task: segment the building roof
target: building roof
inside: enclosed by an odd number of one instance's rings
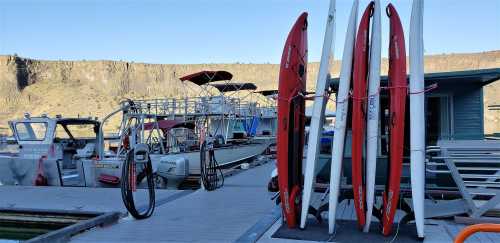
[[[426,73],[424,76],[425,81],[427,84],[438,83],[469,83],[473,83],[478,84],[482,86],[489,84],[498,80],[500,80],[500,68],[494,68],[490,69],[483,69],[460,71],[448,72],[430,73]],[[339,78],[332,78],[331,81],[331,86],[336,89],[338,86]],[[381,76],[381,83],[387,83],[389,77],[385,76]]]

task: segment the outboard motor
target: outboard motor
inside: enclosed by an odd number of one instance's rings
[[[145,144],[136,144],[134,147],[133,152],[134,156],[134,160],[136,164],[144,164],[148,162],[149,158],[149,146]]]
[[[157,168],[157,173],[158,175],[168,179],[170,181],[174,181],[175,184],[182,182],[185,178],[189,176],[189,162],[187,158],[180,156],[167,156],[161,158],[159,164]]]

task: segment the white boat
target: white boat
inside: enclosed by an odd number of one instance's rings
[[[52,118],[46,116],[32,117],[27,113],[23,119],[14,120],[9,122],[10,127],[17,147],[17,151],[0,153],[0,184],[7,185],[33,185],[37,184],[55,186],[69,185],[72,186],[80,186],[85,185],[83,179],[85,172],[79,160],[96,156],[97,132],[101,123],[95,119],[89,118],[63,118],[59,116]],[[44,180],[36,182],[37,177],[44,178]]]

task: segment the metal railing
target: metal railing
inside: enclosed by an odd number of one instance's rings
[[[500,143],[494,143],[490,141],[471,141],[469,145],[467,141],[446,141],[438,146],[431,146],[427,147],[426,151],[428,158],[426,162],[426,172],[437,174],[450,174],[458,189],[469,208],[469,215],[474,218],[479,218],[486,212],[500,203]],[[487,203],[477,206],[473,199],[477,196],[491,196]]]

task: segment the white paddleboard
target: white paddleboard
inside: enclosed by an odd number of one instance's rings
[[[325,106],[328,100],[325,96],[329,81],[327,79],[329,72],[329,61],[330,55],[333,51],[334,47],[333,42],[335,34],[335,16],[336,0],[330,0],[327,22],[324,39],[322,53],[316,87],[313,109],[311,116],[311,121],[310,125],[305,167],[304,186],[302,200],[301,217],[300,228],[304,228],[305,226],[312,193],[313,182],[315,177],[315,166],[319,150],[319,144],[323,125]]]
[[[352,72],[354,48],[357,25],[357,16],[359,1],[355,0],[353,3],[347,28],[340,74],[339,87],[337,94],[335,129],[334,132],[334,139],[332,147],[332,155],[330,177],[329,213],[328,211],[329,234],[332,234],[335,229],[336,207],[337,209],[341,172],[345,140],[347,119],[349,102],[349,94]]]
[[[425,117],[424,103],[425,95],[423,91],[425,86],[424,79],[423,29],[423,0],[414,0],[413,2],[410,25],[409,55],[410,77],[410,129],[410,147],[411,151],[410,160],[412,196],[413,208],[418,237],[424,238],[424,202],[425,196],[424,192],[425,188]]]
[[[367,146],[366,169],[366,219],[364,228],[364,232],[368,232],[370,227],[375,196],[375,186],[376,168],[379,134],[379,113],[380,97],[379,93],[380,83],[381,47],[381,12],[379,0],[376,0],[374,5],[370,50],[369,59],[368,88],[368,92],[367,131]]]

